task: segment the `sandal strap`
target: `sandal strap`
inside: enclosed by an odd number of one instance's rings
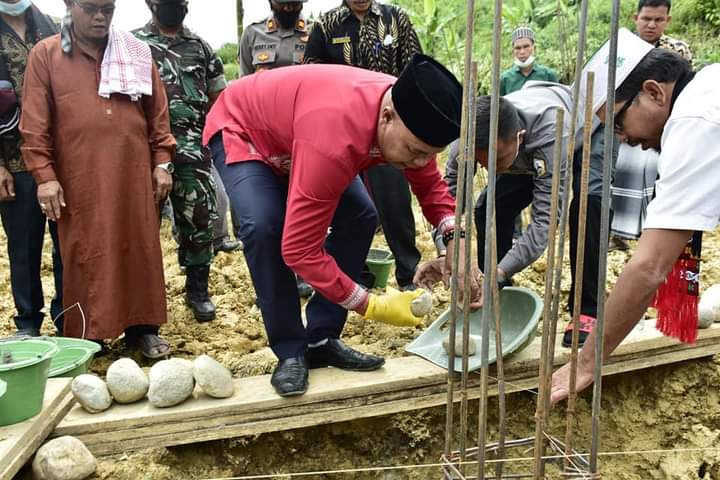
[[[594,327],[596,322],[596,318],[585,314],[580,314],[578,324],[580,332],[591,333]],[[573,323],[574,322],[570,321],[565,328],[565,332],[572,332],[573,328]]]

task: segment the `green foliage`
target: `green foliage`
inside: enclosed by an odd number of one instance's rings
[[[237,62],[238,49],[238,45],[234,43],[225,43],[216,52],[218,56],[224,64],[235,63]]]
[[[225,77],[228,82],[237,79],[239,76],[239,65],[236,63],[225,63],[224,66],[224,73]]]
[[[706,30],[706,35],[714,35],[717,39],[717,36],[720,31],[720,0],[693,0],[674,3],[672,8],[673,20],[670,27],[686,26],[691,28],[697,26],[698,23],[705,24]]]
[[[558,71],[561,82],[570,83],[574,76],[579,30],[579,16],[580,0],[503,0],[502,59],[501,70],[511,67],[510,33],[519,25],[529,25],[536,33],[537,54],[539,62]],[[465,40],[467,0],[389,0],[408,11],[419,35],[424,51],[437,58],[460,77],[462,76]],[[696,67],[720,61],[720,0],[684,0],[673,4],[673,18],[668,33],[689,43],[696,57]],[[491,83],[493,10],[492,2],[476,2],[473,53],[478,65],[478,82],[480,92],[488,92]],[[586,60],[605,42],[609,35],[612,0],[591,0],[588,10]],[[620,26],[634,30],[633,18],[637,3],[626,1],[621,3]]]

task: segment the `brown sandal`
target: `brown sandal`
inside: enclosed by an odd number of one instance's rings
[[[149,359],[156,359],[165,358],[169,356],[171,352],[171,347],[169,343],[156,334],[141,334],[134,343],[135,348],[139,348],[143,356]]]

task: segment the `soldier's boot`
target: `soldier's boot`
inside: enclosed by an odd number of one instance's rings
[[[186,270],[186,297],[185,295],[186,304],[192,309],[195,319],[200,322],[205,322],[213,320],[216,315],[216,309],[209,295],[208,288],[209,266],[189,266]]]

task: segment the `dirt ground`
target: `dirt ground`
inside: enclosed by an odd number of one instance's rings
[[[112,480],[223,478],[253,474],[266,474],[436,463],[443,449],[445,407],[327,426],[171,448],[153,449],[100,460],[95,478]],[[601,457],[603,478],[623,480],[720,478],[720,358],[713,358],[655,369],[649,372],[616,376],[603,383],[602,451],[609,452],[719,447],[716,451],[679,452],[671,454],[648,453]],[[211,290],[219,311],[217,321],[198,325],[183,303],[184,277],[177,264],[174,243],[165,224],[162,233],[170,319],[160,332],[172,345],[175,356],[192,358],[205,352],[225,364],[237,377],[270,373],[276,362],[267,344],[259,310],[254,304],[254,293],[242,252],[217,255],[211,270]],[[397,328],[365,321],[352,313],[343,334],[347,343],[367,352],[392,357],[403,355],[403,347],[423,329]],[[508,438],[523,438],[533,435],[535,402],[533,393],[515,393],[508,398]],[[413,479],[440,478],[438,468],[412,468],[348,474],[318,474],[301,478],[332,479],[356,478],[381,479]],[[9,273],[4,236],[0,236],[0,336],[11,333],[14,308],[10,294]],[[720,235],[713,234],[704,241],[703,287],[720,282]],[[135,353],[126,350],[122,339],[111,342],[109,352],[96,360],[92,369],[102,375],[113,360],[128,355],[147,367],[151,364]],[[589,449],[590,423],[590,396],[586,394],[580,399],[577,432],[582,450]],[[545,263],[543,259],[516,277],[517,283],[543,293]],[[610,253],[608,282],[612,284],[629,255],[624,252]],[[424,225],[419,225],[419,245],[425,260],[434,257],[434,247]],[[43,269],[46,303],[52,294],[50,255],[46,251]],[[448,295],[440,286],[435,291],[433,318],[447,307]],[[564,431],[564,414],[557,409],[552,414],[552,431],[561,437]],[[497,424],[496,403],[491,400],[489,426],[491,440]],[[566,267],[563,289],[567,293],[570,278]],[[530,466],[518,464],[514,471],[530,471]],[[43,332],[53,334],[48,321]],[[477,403],[472,403],[470,411],[477,411]],[[19,478],[32,478],[26,471]],[[383,244],[379,235],[375,244]],[[516,454],[526,456],[526,450]]]

